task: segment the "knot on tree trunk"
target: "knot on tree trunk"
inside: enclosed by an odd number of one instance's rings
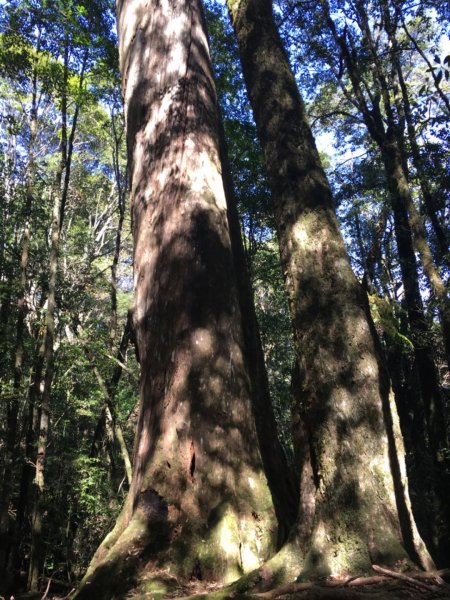
[[[162,496],[160,496],[154,489],[148,489],[140,492],[137,498],[136,511],[139,511],[146,519],[147,523],[154,525],[163,525],[167,523],[168,517],[168,507],[167,503]]]

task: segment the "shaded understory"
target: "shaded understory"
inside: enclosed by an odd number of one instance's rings
[[[284,600],[406,600],[425,600],[450,599],[450,569],[431,572],[400,572],[387,570],[374,564],[374,572],[373,576],[340,578],[304,582],[294,582],[273,587],[273,580],[270,574],[262,568],[246,576],[226,587],[196,579],[180,584],[179,580],[164,571],[157,572],[151,569],[151,565],[145,565],[138,579],[128,583],[129,593],[122,592],[110,597],[127,600],[158,600],[175,598],[185,600]],[[72,590],[62,589],[62,583],[48,580],[45,588],[39,593],[29,593],[11,597],[15,600],[44,600],[48,598],[54,600],[65,600],[71,597]]]

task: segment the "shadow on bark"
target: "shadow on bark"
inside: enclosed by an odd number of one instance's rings
[[[141,22],[121,64],[134,69],[133,78],[123,71],[127,118],[127,131],[132,177],[135,291],[134,324],[141,368],[140,411],[134,451],[133,480],[121,520],[99,549],[76,598],[110,598],[115,583],[132,585],[142,568],[153,573],[169,567],[176,577],[227,581],[260,564],[273,548],[275,525],[272,506],[259,455],[252,411],[240,311],[220,168],[216,100],[207,51],[201,38],[194,34],[201,21],[200,7],[191,2],[174,6],[172,15],[165,15],[157,6],[149,18],[148,8],[139,7],[148,18]],[[172,49],[178,45],[186,62],[170,63]],[[174,32],[168,20],[181,15],[181,24],[189,29]],[[183,10],[191,19],[189,28],[183,18]],[[127,81],[137,82],[128,90]]]

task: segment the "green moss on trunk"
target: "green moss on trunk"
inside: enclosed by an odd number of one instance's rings
[[[133,587],[144,571],[165,572],[181,581],[197,577],[226,583],[261,565],[273,551],[277,523],[257,444],[240,309],[220,163],[217,105],[200,0],[156,2],[118,0],[118,30],[130,165],[134,244],[135,304],[133,315],[141,370],[140,407],[133,461],[133,478],[122,520],[98,551],[76,598],[110,599],[115,585]]]
[[[292,535],[298,539],[300,551],[297,557],[298,575],[306,579],[336,575],[368,573],[375,558],[390,564],[409,560],[403,541],[415,560],[426,562],[429,558],[416,534],[399,472],[389,406],[389,383],[364,292],[353,274],[337,220],[330,188],[321,164],[302,101],[275,23],[270,0],[229,0],[228,7],[238,41],[243,70],[263,151],[272,194],[280,248],[280,255],[293,326],[297,359],[293,413],[295,445],[302,479],[298,523]]]

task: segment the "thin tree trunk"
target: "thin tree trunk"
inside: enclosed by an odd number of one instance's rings
[[[123,370],[123,365],[126,359],[126,354],[128,346],[132,338],[132,333],[131,329],[132,325],[132,312],[129,310],[126,324],[124,328],[121,340],[117,354],[117,358],[112,375],[106,386],[109,398],[114,398]],[[94,457],[97,453],[96,446],[103,436],[105,431],[105,420],[106,416],[103,408],[95,430],[91,446],[90,457]]]
[[[432,348],[429,329],[426,319],[417,276],[417,268],[410,227],[406,207],[408,203],[409,189],[402,167],[398,149],[395,144],[384,144],[384,159],[393,206],[397,245],[404,288],[405,302],[409,323],[409,335],[413,343],[416,366],[418,373],[429,445],[432,455],[434,490],[434,510],[431,516],[435,524],[433,528],[433,547],[435,551],[436,560],[439,565],[447,564],[450,557],[450,532],[448,528],[450,521],[450,481],[446,448],[448,448],[448,437],[446,415]],[[423,412],[419,410],[419,414],[414,415],[416,420]]]
[[[416,132],[413,120],[408,91],[403,75],[401,65],[398,60],[396,66],[398,79],[402,93],[402,98],[405,116],[413,163],[419,183],[426,212],[433,228],[439,250],[439,254],[443,263],[450,267],[450,254],[448,234],[442,226],[437,215],[436,200],[424,171],[424,163],[417,140]]]
[[[414,238],[414,246],[420,255],[423,269],[428,280],[434,297],[436,301],[440,321],[443,343],[448,367],[450,370],[450,300],[443,280],[435,264],[427,238],[425,228],[421,217],[409,192],[406,198],[409,215],[409,220]]]
[[[423,223],[414,204],[409,187],[407,160],[404,137],[404,126],[406,121],[410,135],[412,126],[408,102],[397,103],[397,120],[388,90],[394,87],[391,73],[386,75],[374,42],[365,5],[359,0],[355,4],[360,21],[361,30],[367,43],[373,61],[374,81],[380,90],[388,125],[385,132],[380,114],[376,117],[379,122],[377,126],[377,141],[382,154],[393,204],[403,204],[408,220],[401,225],[402,229],[406,227],[411,229],[414,245],[422,258],[422,265],[438,304],[443,333],[444,347],[450,360],[450,302],[442,279],[434,263]],[[398,55],[398,47],[393,29],[394,25],[385,2],[382,0],[381,5],[383,10],[385,27],[391,44],[391,54],[392,70],[400,76],[399,83],[404,99],[408,97],[402,75]],[[418,279],[416,266],[414,275],[412,267],[412,253],[409,258],[401,259],[411,263],[408,275]],[[373,117],[365,110],[363,116],[367,125]],[[352,59],[346,53],[348,68],[354,71]],[[419,298],[411,296],[412,306],[418,307]],[[425,395],[430,383],[427,381],[422,383]],[[433,353],[429,347],[429,359],[433,362]],[[405,236],[405,232],[396,228],[397,234]],[[356,80],[358,76],[355,72],[352,79]],[[422,334],[424,331],[425,319],[423,319]],[[405,289],[409,284],[404,281]],[[390,86],[387,77],[391,77]],[[397,206],[397,215],[401,209]],[[340,39],[342,48],[344,40]],[[328,13],[328,21],[332,20]],[[441,411],[438,418],[443,416]],[[437,372],[435,377],[437,383]]]
[[[386,345],[388,364],[394,393],[406,452],[406,462],[411,499],[414,515],[419,529],[432,555],[436,555],[439,533],[436,529],[436,519],[429,517],[436,511],[435,496],[435,470],[431,451],[429,445],[423,404],[417,370],[414,364],[414,353],[405,353],[405,348],[396,340],[386,339]],[[408,336],[407,325],[400,330],[403,335]]]
[[[118,202],[118,209],[119,217],[116,231],[115,246],[112,265],[111,266],[111,307],[110,330],[110,344],[111,350],[114,346],[117,332],[117,271],[120,255],[122,230],[125,213],[125,206],[126,190],[123,180],[123,176],[120,171],[119,156],[120,150],[121,136],[117,131],[113,114],[112,116],[112,126],[114,138],[113,160],[114,168],[115,180],[117,188]]]
[[[123,462],[128,483],[131,486],[132,474],[132,466],[127,446],[124,437],[122,428],[120,424],[117,420],[116,411],[114,404],[114,396],[119,379],[122,372],[122,366],[116,365],[110,381],[107,383],[100,372],[96,364],[95,358],[87,346],[85,352],[100,389],[103,395],[104,405],[102,409],[102,414],[101,421],[105,428],[107,437],[113,442],[117,442]],[[129,332],[129,318],[124,330],[118,354],[118,361],[123,362],[130,337]],[[96,444],[94,439],[93,446]]]
[[[435,458],[444,451],[448,444],[444,406],[435,365],[430,345],[429,330],[420,293],[415,256],[407,209],[409,203],[411,202],[408,184],[401,163],[400,153],[395,143],[386,143],[383,147],[383,156],[393,203],[394,221],[396,232],[397,246],[402,274],[402,279],[405,287],[404,291],[410,326],[410,334],[415,347],[423,397],[426,409],[428,427],[431,440],[436,449]]]
[[[267,0],[229,0],[228,5],[238,41],[244,75],[257,126],[273,196],[282,265],[293,323],[298,366],[298,394],[294,409],[294,435],[298,453],[305,455],[305,437],[310,468],[304,472],[308,502],[303,495],[293,543],[280,553],[278,567],[306,578],[346,572],[370,571],[374,554],[392,562],[406,557],[402,541],[414,560],[420,562],[429,560],[415,529],[401,479],[389,402],[389,383],[381,360],[365,294],[352,273],[335,214],[329,185],[324,174],[298,90],[274,22],[271,3]]]
[[[71,162],[79,112],[79,103],[76,103],[69,136],[67,122],[69,69],[68,65],[69,51],[69,42],[66,38],[64,61],[64,77],[61,101],[61,124],[60,161],[56,174],[52,192],[53,202],[51,228],[47,300],[43,338],[40,351],[43,367],[43,376],[39,386],[39,418],[33,507],[31,513],[31,545],[28,586],[31,591],[37,591],[43,556],[43,515],[45,503],[45,470],[50,418],[50,404],[51,390],[54,372],[54,347],[56,320],[56,297],[60,239],[69,187]],[[82,65],[79,84],[80,93],[84,84],[84,71],[87,59],[87,50]]]
[[[12,578],[17,573],[19,553],[29,532],[29,516],[28,511],[32,501],[30,490],[35,470],[34,460],[35,454],[35,446],[37,427],[39,417],[38,412],[39,385],[42,379],[43,359],[41,352],[40,333],[36,331],[34,339],[35,351],[28,379],[28,390],[26,395],[27,405],[23,417],[23,424],[21,429],[25,438],[23,442],[23,451],[21,457],[20,469],[21,473],[18,498],[16,504],[15,521],[11,540],[7,569],[7,576],[3,584],[8,594],[11,590]],[[41,312],[46,298],[42,293],[40,304],[37,308],[37,312]]]
[[[44,325],[44,337],[40,351],[44,367],[44,374],[41,385],[42,393],[39,399],[39,414],[38,437],[33,507],[31,520],[32,526],[32,534],[31,553],[28,584],[31,591],[37,591],[39,578],[42,562],[42,517],[44,501],[45,483],[45,468],[50,412],[50,392],[54,369],[54,351],[56,292],[60,227],[61,196],[58,184],[59,172],[53,193],[53,210],[51,230],[51,242],[49,264],[49,275],[46,314]]]
[[[379,288],[382,295],[389,299],[391,296],[388,284],[389,276],[383,263],[382,254],[382,250],[383,236],[386,229],[387,219],[387,211],[383,207],[379,220],[375,223],[375,227],[372,236],[372,243],[367,255],[368,271],[374,273],[374,277],[378,279]]]
[[[117,441],[123,461],[128,482],[131,486],[132,474],[132,467],[128,451],[123,434],[122,428],[116,417],[115,409],[106,384],[100,372],[93,361],[95,359],[90,355],[91,366],[98,382],[100,388],[104,397],[105,407],[104,407],[107,432],[111,437]]]
[[[8,241],[9,234],[8,230],[13,216],[13,210],[15,198],[15,191],[17,184],[14,175],[16,170],[17,156],[17,135],[7,126],[6,135],[6,147],[4,151],[4,159],[2,188],[3,196],[3,217],[0,224],[0,280],[4,282],[10,281],[9,272],[11,268],[11,262],[8,256]],[[5,322],[4,315],[7,317],[10,304],[10,294],[3,292],[0,296],[1,303],[0,316],[0,326]]]
[[[391,58],[395,72],[402,94],[399,111],[403,113],[405,118],[413,162],[418,178],[426,210],[432,224],[443,262],[448,265],[449,251],[447,237],[438,220],[435,207],[435,201],[428,182],[424,174],[423,163],[417,140],[407,88],[404,78],[399,55],[400,51],[396,35],[396,25],[391,18],[388,7],[383,0],[382,5],[385,18],[385,26],[391,45]],[[425,226],[409,191],[405,195],[406,206],[413,235],[415,248],[420,254],[424,271],[437,302],[441,323],[443,340],[449,368],[450,368],[450,302],[445,285],[439,272],[435,265],[431,250],[428,241]],[[407,159],[404,155],[403,161],[407,165]],[[405,175],[408,170],[404,169]]]

